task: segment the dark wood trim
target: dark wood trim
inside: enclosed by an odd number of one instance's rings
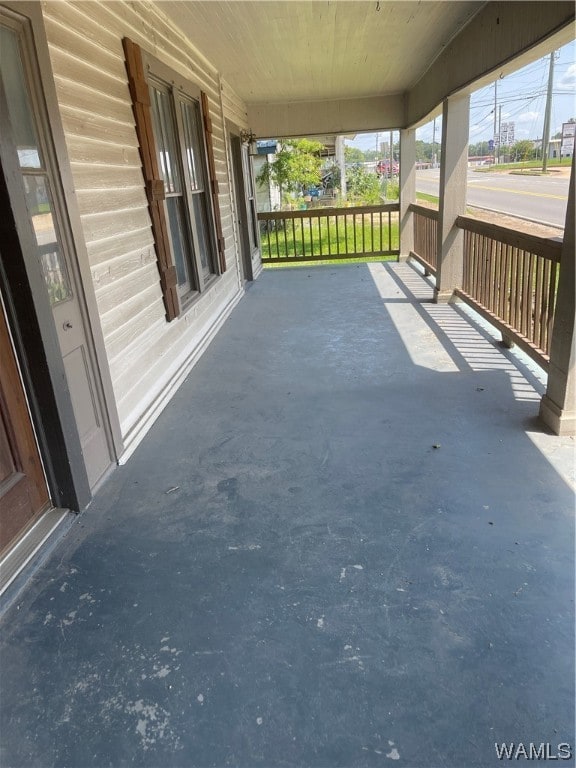
[[[562,240],[541,237],[465,216],[458,216],[456,220],[457,226],[465,231],[472,232],[537,255],[550,260],[556,263],[560,263],[560,257],[562,249]]]
[[[208,98],[206,93],[201,91],[201,107],[208,165],[208,170],[216,236],[216,242],[218,254],[219,266],[220,275],[226,271],[225,244],[222,227],[219,200],[219,187],[216,173],[214,155],[212,129],[212,123],[210,115]]]
[[[438,221],[439,216],[439,212],[437,209],[429,208],[428,207],[412,203],[409,206],[409,211],[413,213],[417,214],[435,221]]]
[[[169,235],[164,206],[164,184],[159,172],[153,130],[148,83],[145,76],[141,47],[128,38],[123,38],[125,62],[132,102],[147,197],[161,286],[166,312],[166,319],[170,322],[180,314],[180,305],[178,295],[176,270],[172,258]]]
[[[382,205],[350,207],[324,207],[304,210],[288,211],[259,212],[257,217],[259,221],[263,221],[279,219],[295,219],[324,218],[338,216],[353,216],[367,214],[394,212],[399,212],[399,203],[391,203]]]
[[[411,258],[418,262],[429,274],[436,276],[436,268],[428,262],[422,257],[414,251],[410,251],[409,256]]]
[[[550,360],[549,356],[532,342],[514,328],[505,322],[461,289],[456,289],[453,295],[464,301],[482,317],[495,327],[509,339],[516,343],[526,354],[546,371],[548,371]]]

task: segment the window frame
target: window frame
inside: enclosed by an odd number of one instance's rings
[[[142,56],[145,77],[152,97],[152,88],[157,88],[167,94],[175,131],[177,163],[181,181],[181,197],[185,204],[183,218],[185,247],[191,249],[185,255],[185,263],[188,271],[186,283],[181,287],[177,282],[177,289],[181,313],[199,295],[203,293],[220,274],[217,255],[216,228],[209,184],[208,155],[202,108],[201,90],[197,85],[181,76],[170,67],[142,49]],[[204,233],[208,247],[208,275],[202,268],[200,253],[200,231],[201,225],[195,214],[192,197],[192,183],[186,155],[187,145],[181,107],[182,103],[196,105],[198,118],[200,122],[198,127],[199,161],[204,181],[203,189],[197,193],[203,195],[206,209],[206,225]],[[166,197],[174,197],[177,193],[165,193],[164,206],[172,263],[175,264],[173,235],[168,213]],[[157,137],[154,132],[155,124],[153,119],[153,134],[154,150],[158,158],[158,146]],[[153,112],[152,98],[150,108]]]
[[[226,269],[225,243],[222,230],[212,136],[212,126],[208,97],[198,86],[146,51],[126,36],[122,42],[147,198],[162,293],[168,323],[180,316]],[[162,168],[162,150],[172,153],[167,155],[177,168],[182,181],[182,205],[168,207],[166,200],[166,185]],[[197,159],[204,181],[198,215],[193,204],[187,154],[189,148]],[[194,111],[190,120],[183,110],[183,104],[191,105]],[[156,98],[155,89],[168,95],[167,101]],[[171,226],[178,235],[176,248]],[[158,129],[159,124],[169,128],[169,132]],[[182,281],[183,267],[185,272],[187,285]],[[181,247],[184,239],[189,246],[185,250]],[[184,130],[184,116],[187,124],[188,134]],[[173,136],[169,142],[165,140],[169,133]],[[174,256],[179,256],[178,270]],[[186,141],[191,137],[190,148]]]

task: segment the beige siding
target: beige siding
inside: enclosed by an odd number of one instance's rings
[[[217,71],[164,16],[160,7],[147,2],[79,2],[43,2],[46,31],[63,125],[101,323],[123,435],[128,438],[139,430],[139,425],[181,371],[194,359],[240,294],[224,124],[225,115],[245,128],[246,108],[227,85],[221,90]],[[165,319],[122,48],[122,38],[126,36],[207,92],[213,126],[214,152],[228,271],[220,278],[178,319],[168,324]]]
[[[229,120],[240,128],[248,129],[248,118],[246,105],[244,103],[231,88],[225,80],[221,80],[221,89],[222,105],[225,119]]]

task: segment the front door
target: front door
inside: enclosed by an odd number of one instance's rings
[[[31,226],[36,253],[52,308],[84,459],[90,485],[94,487],[111,463],[111,455],[95,380],[95,361],[86,337],[89,332],[82,310],[81,281],[75,269],[73,246],[47,131],[43,130],[43,117],[38,98],[34,98],[29,79],[32,63],[25,58],[18,27],[0,16],[0,109],[4,110],[10,124],[10,135],[2,135],[3,153],[12,153],[19,169],[19,177],[7,179],[19,232]],[[14,184],[19,184],[24,193],[26,206],[19,208],[14,199]],[[29,238],[20,237],[22,243]]]
[[[240,240],[241,254],[240,262],[243,280],[253,280],[252,256],[258,248],[257,216],[254,184],[250,160],[248,154],[248,145],[241,142],[241,138],[231,133],[230,141],[236,204],[236,217]]]
[[[0,300],[0,509],[0,557],[7,548],[49,505],[49,495],[35,437],[3,307]]]

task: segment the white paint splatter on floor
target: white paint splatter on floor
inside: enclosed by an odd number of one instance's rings
[[[170,727],[170,714],[164,709],[157,704],[147,703],[142,698],[134,702],[129,702],[125,705],[124,710],[127,714],[132,715],[137,719],[135,727],[135,731],[140,738],[141,745],[145,751],[158,742],[163,740],[169,742],[173,748],[180,748],[179,740]]]
[[[394,742],[389,740],[388,743],[392,748],[390,752],[386,754],[386,757],[393,760],[396,760],[400,759],[400,755],[397,749],[394,745]]]

